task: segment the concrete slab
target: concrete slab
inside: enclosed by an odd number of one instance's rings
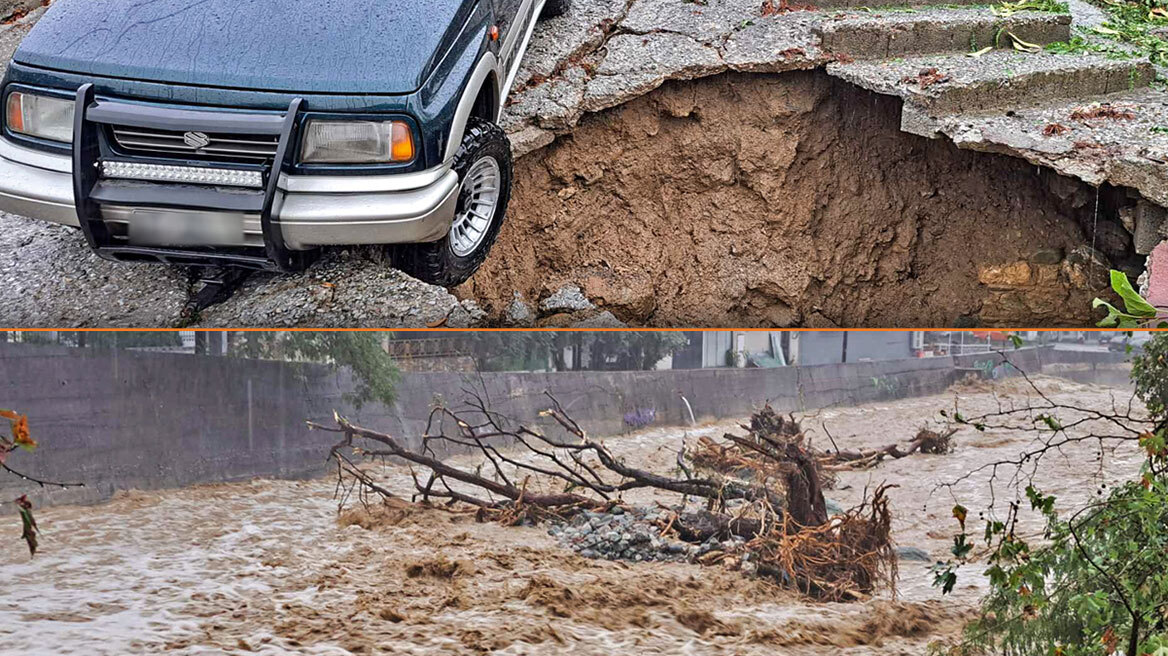
[[[898,57],[947,52],[951,53],[974,52],[986,47],[1011,48],[1012,44],[1006,33],[1011,33],[1028,42],[1041,45],[1068,40],[1070,36],[1071,15],[1040,12],[1021,12],[1005,17],[994,14],[992,10],[978,8],[965,10],[935,9],[919,11],[875,11],[859,13],[841,12],[820,23],[815,29],[824,51],[857,59]]]
[[[906,109],[905,118],[909,131],[927,136],[944,135],[963,148],[1013,155],[1096,185],[1106,182],[1134,188],[1146,198],[1162,206],[1168,206],[1168,139],[1168,92],[1155,88],[1143,88],[1098,99],[1080,99],[1062,100],[1037,106],[1020,106],[984,112],[955,112],[936,117],[921,114],[914,116]]]
[[[879,61],[836,62],[827,66],[828,73],[874,92],[899,96],[934,116],[948,113],[971,112],[999,107],[1020,108],[1060,99],[1083,99],[1147,87],[1156,75],[1153,67],[1148,61],[1116,60],[1098,55],[1071,56],[1042,52],[996,51],[977,58],[961,54],[936,55]]]

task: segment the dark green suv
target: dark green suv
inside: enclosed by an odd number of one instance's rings
[[[397,266],[426,281],[450,286],[466,280],[484,261],[504,220],[512,178],[511,146],[497,123],[538,17],[566,12],[566,0],[57,0],[21,44],[0,89],[5,115],[0,144],[0,210],[78,227],[99,255],[114,260],[292,270],[304,268],[325,245],[390,244]]]

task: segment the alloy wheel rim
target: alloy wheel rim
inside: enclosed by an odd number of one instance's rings
[[[502,178],[500,166],[494,158],[488,156],[480,159],[472,165],[463,179],[460,191],[459,209],[452,224],[450,235],[450,246],[455,255],[464,257],[474,252],[482,243],[493,222],[500,195],[500,186]]]

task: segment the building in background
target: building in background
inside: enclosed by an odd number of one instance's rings
[[[895,359],[918,357],[913,341],[920,342],[919,333],[910,331],[688,331],[689,345],[673,355],[670,365],[676,369],[735,367],[771,367],[793,365],[808,365]]]
[[[647,360],[631,366],[615,357],[625,345],[604,344],[601,337],[584,333],[500,333],[488,340],[471,333],[451,331],[382,332],[382,345],[404,371],[443,371],[466,372],[482,370],[531,371],[644,368],[677,369],[804,366],[1009,351],[1017,338],[1031,345],[1051,345],[1060,349],[1107,351],[1126,347],[1126,334],[1114,331],[1026,331],[1012,332],[989,330],[933,331],[774,331],[687,331],[671,334],[683,336],[680,346],[654,364]],[[84,348],[108,348],[201,355],[282,359],[278,346],[262,354],[249,347],[256,333],[237,331],[164,331],[87,333],[82,331],[0,332],[0,341]],[[508,353],[485,364],[484,353],[497,356]]]

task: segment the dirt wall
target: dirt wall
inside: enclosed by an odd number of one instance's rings
[[[728,74],[689,82],[675,82],[618,108],[586,117],[572,134],[519,161],[509,221],[483,271],[457,291],[501,318],[516,289],[532,304],[568,283],[578,284],[593,301],[629,324],[664,326],[822,326],[1083,325],[1090,320],[1090,300],[1105,286],[1103,265],[1088,266],[1083,227],[1092,206],[1080,200],[1093,189],[1008,157],[959,150],[946,140],[929,140],[899,131],[899,100],[872,94],[814,71],[767,75]]]

